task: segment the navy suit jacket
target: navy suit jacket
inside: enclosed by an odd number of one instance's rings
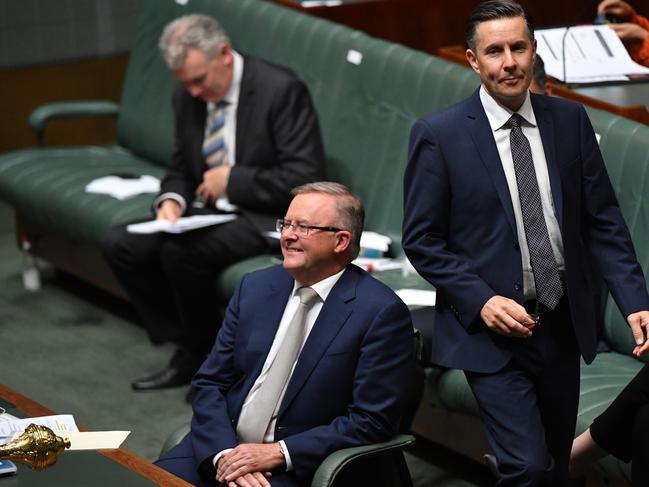
[[[499,294],[523,303],[523,282],[521,258],[511,198],[495,141],[477,91],[471,97],[443,111],[419,120],[412,128],[404,191],[405,207],[403,245],[407,255],[419,273],[437,288],[437,314],[432,347],[433,361],[444,366],[479,372],[496,372],[508,362],[518,341],[490,332],[480,318],[480,311],[489,298]],[[555,211],[563,240],[566,285],[572,323],[583,358],[589,363],[595,357],[597,336],[593,285],[588,270],[590,252],[623,315],[649,308],[644,276],[636,258],[629,233],[614,195],[591,124],[583,107],[571,101],[531,94],[531,99],[546,157]]]
[[[289,70],[253,57],[245,56],[237,112],[235,165],[231,170],[226,191],[230,202],[238,206],[243,214],[261,231],[274,229],[274,222],[278,215],[283,215],[291,200],[290,190],[297,185],[324,179],[325,175],[324,163],[325,159],[319,124],[307,87]],[[175,134],[174,149],[169,169],[161,185],[160,194],[172,192],[182,195],[188,206],[194,201],[196,188],[200,183],[206,168],[202,153],[207,105],[202,99],[193,97],[179,83],[173,94],[175,122]]]
[[[422,375],[414,360],[413,329],[408,309],[391,290],[354,265],[349,265],[328,296],[299,357],[280,408],[275,431],[275,440],[285,440],[299,484],[309,483],[317,467],[329,453],[342,448],[386,440],[410,425],[401,420],[413,414],[422,385]],[[193,417],[191,431],[184,441],[191,443],[195,462],[204,478],[214,477],[212,459],[219,451],[237,446],[236,426],[243,402],[260,373],[269,351],[294,283],[293,278],[279,266],[248,274],[241,281],[228,307],[224,321],[211,354],[193,379]]]

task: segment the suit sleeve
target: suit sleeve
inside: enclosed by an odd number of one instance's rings
[[[449,243],[452,190],[449,176],[441,146],[432,128],[423,120],[415,124],[411,132],[409,151],[409,159],[404,178],[404,219],[402,245],[409,259],[420,274],[444,294],[447,302],[452,308],[462,325],[467,328],[474,323],[486,301],[496,294],[491,288],[475,271],[470,263],[456,254]]]
[[[232,169],[228,182],[227,193],[229,200],[233,203],[247,209],[269,212],[275,209],[282,211],[290,204],[290,190],[295,186],[325,178],[323,145],[317,116],[306,87],[300,80],[294,79],[279,87],[272,101],[270,112],[264,115],[265,121],[258,123],[265,123],[273,141],[274,157],[272,161],[253,165],[236,164]]]
[[[193,416],[191,424],[191,432],[192,444],[201,476],[210,475],[213,479],[214,469],[211,461],[217,453],[227,448],[233,448],[237,446],[235,426],[231,420],[226,401],[226,395],[230,388],[242,378],[242,374],[234,364],[234,345],[237,331],[239,312],[239,298],[245,277],[244,276],[228,306],[224,320],[217,336],[216,344],[207,359],[192,380],[192,400]]]
[[[413,328],[408,309],[399,301],[390,304],[375,315],[363,338],[353,382],[353,400],[347,407],[347,413],[334,419],[330,424],[323,425],[283,438],[291,457],[297,478],[309,479],[326,456],[332,452],[343,448],[376,442],[386,441],[398,433],[401,427],[408,428],[400,423],[419,400],[422,382],[421,370],[415,366],[413,355]]]
[[[188,148],[182,134],[183,130],[186,130],[184,121],[188,115],[184,112],[183,97],[189,96],[180,85],[174,91],[172,101],[174,112],[175,121],[174,128],[174,142],[172,155],[168,170],[161,184],[160,196],[166,193],[174,193],[180,196],[184,201],[187,209],[195,199],[195,191],[198,184],[192,172],[192,166],[188,152]]]
[[[598,264],[598,268],[619,308],[625,317],[634,312],[649,309],[649,303],[644,275],[636,256],[631,237],[612,187],[590,122],[584,108],[580,106],[580,134],[582,161],[582,219],[585,223],[585,240]],[[628,191],[629,187],[621,190]]]

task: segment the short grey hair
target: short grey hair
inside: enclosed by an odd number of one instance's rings
[[[223,42],[230,43],[226,33],[219,23],[211,16],[200,14],[190,14],[178,18],[169,23],[164,29],[158,44],[164,59],[170,70],[180,69],[190,48],[200,49],[209,60],[218,55],[220,46]]]
[[[337,198],[336,208],[337,212],[337,216],[341,221],[337,224],[351,233],[351,243],[349,249],[352,258],[356,258],[360,251],[360,241],[364,223],[365,211],[362,202],[359,197],[344,185],[336,182],[322,181],[320,182],[313,182],[298,186],[292,189],[291,194],[293,197],[299,194],[316,193],[321,193],[338,197]]]

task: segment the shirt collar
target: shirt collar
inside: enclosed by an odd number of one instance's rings
[[[481,102],[487,116],[492,132],[503,128],[514,112],[498,103],[487,91],[482,84],[479,94]],[[532,106],[529,90],[527,91],[525,99],[523,103],[516,113],[520,114],[526,123],[535,127],[537,126],[536,120]]]
[[[231,84],[223,100],[230,105],[236,105],[238,102],[243,71],[244,59],[239,53],[232,49],[233,61],[233,75]]]
[[[345,270],[344,268],[337,273],[322,280],[310,286],[318,295],[323,302],[325,301],[334,286],[340,278]],[[303,286],[296,281],[295,281],[293,289],[291,296],[295,296],[298,288]]]

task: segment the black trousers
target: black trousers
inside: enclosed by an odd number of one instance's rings
[[[539,486],[556,487],[568,485],[568,462],[576,424],[579,395],[579,353],[565,298],[555,311],[542,313],[540,325],[533,330],[533,336],[528,338],[512,338],[513,357],[504,368],[494,373],[464,372],[480,407],[481,416],[487,438],[497,458],[499,474],[498,486]]]
[[[126,225],[113,227],[102,239],[102,249],[109,264],[126,291],[154,343],[173,341],[192,355],[204,358],[212,347],[222,320],[221,302],[216,290],[216,277],[228,266],[238,261],[264,252],[268,249],[268,245],[257,229],[243,216],[231,222],[179,234],[156,233],[152,234],[133,234],[126,231]]]
[[[604,412],[596,418],[590,428],[591,435],[596,443],[601,447],[623,461],[628,462],[632,460],[632,486],[637,487],[644,487],[649,486],[649,365],[645,365]]]

